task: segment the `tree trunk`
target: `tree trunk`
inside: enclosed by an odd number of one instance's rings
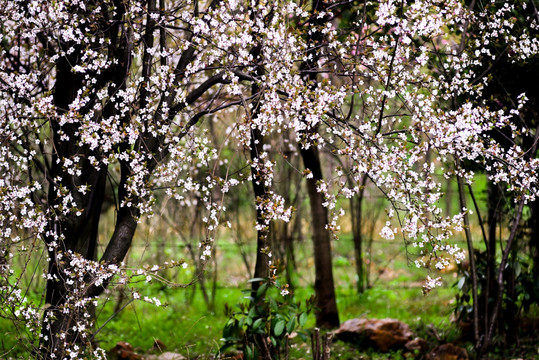
[[[71,158],[75,155],[87,153],[87,149],[79,148],[74,135],[76,128],[71,124],[66,124],[60,128],[58,121],[51,121],[54,146],[57,152],[52,154],[51,179],[61,179],[61,185],[70,192],[74,201],[83,213],[79,216],[71,213],[50,220],[48,227],[48,235],[45,241],[48,248],[49,262],[45,301],[47,305],[44,315],[40,348],[42,358],[48,359],[53,352],[57,357],[63,358],[63,343],[72,341],[78,336],[70,329],[77,317],[81,315],[72,312],[66,313],[62,310],[68,294],[72,293],[71,286],[67,284],[62,265],[69,257],[68,252],[78,253],[86,259],[95,260],[99,220],[104,196],[107,172],[106,167],[99,171],[89,164],[84,155],[82,162],[82,175],[78,176],[68,174],[62,167],[61,160]],[[70,59],[64,57],[60,59],[57,65],[57,74],[53,97],[54,103],[62,114],[74,100],[78,91],[82,85],[81,78],[71,72],[70,62],[76,63],[76,50]],[[49,183],[48,204],[60,206],[62,201],[57,192],[58,184]],[[81,194],[76,187],[90,183],[91,189],[88,194]],[[68,135],[66,140],[62,140],[60,136],[61,131]],[[60,341],[60,334],[65,334],[65,339]],[[64,261],[60,261],[58,255],[63,256]]]
[[[364,194],[364,190],[367,179],[367,175],[363,175],[361,180],[360,189],[356,201],[354,201],[354,197],[350,198],[351,217],[353,238],[357,281],[357,289],[358,293],[363,293],[365,289],[365,273],[363,263],[363,243],[362,232],[363,228],[362,223],[362,206]]]
[[[317,182],[323,180],[320,158],[317,148],[312,144],[307,148],[299,144],[301,154],[305,169],[310,170],[313,176],[307,179],[306,185],[310,201],[313,246],[315,265],[315,275],[316,313],[316,325],[321,328],[331,328],[339,326],[339,318],[337,309],[332,267],[332,258],[330,238],[330,234],[326,227],[328,220],[327,208],[322,205],[324,201],[323,195],[317,191]],[[300,66],[304,83],[310,83],[312,87],[316,86],[317,73],[309,70],[315,68],[320,57],[317,49],[322,46],[324,36],[320,30],[308,31],[307,44],[308,42],[307,58]],[[315,17],[315,13],[323,13],[328,5],[325,1],[316,0],[312,2],[311,15],[315,18],[314,23],[321,27],[330,20],[327,14]],[[317,131],[316,128],[309,131]]]
[[[268,277],[268,256],[265,250],[268,245],[268,241],[269,229],[263,228],[265,229],[257,230],[257,247],[255,269],[254,274],[254,278],[264,278]],[[252,171],[252,184],[256,201],[257,204],[266,198],[266,190],[264,184],[264,180],[255,168],[251,167]],[[251,160],[258,161],[259,158],[262,151],[263,139],[259,129],[253,129],[251,132],[251,148],[250,152]],[[257,207],[256,212],[256,220],[257,224],[264,224],[263,210]],[[261,281],[256,281],[252,282],[252,291],[255,293],[261,284]]]
[[[336,303],[336,299],[332,267],[332,253],[330,239],[330,234],[326,227],[328,220],[328,215],[327,208],[323,206],[324,199],[322,194],[317,191],[317,182],[323,179],[320,160],[317,148],[311,147],[308,149],[301,149],[301,153],[305,168],[312,172],[313,177],[307,180],[307,188],[310,201],[313,246],[315,266],[315,283],[314,285],[316,297],[316,326],[322,328],[333,328],[339,326],[339,317]]]
[[[257,245],[254,278],[267,278],[269,269],[268,264],[269,258],[266,251],[268,246],[269,234],[269,225],[257,231]],[[262,174],[258,172],[255,168],[251,166],[252,184],[255,198],[256,210],[256,223],[260,225],[264,224],[264,215],[262,209],[257,205],[267,198],[267,190],[264,182],[265,180]],[[258,163],[262,164],[260,157],[263,151],[264,139],[260,130],[256,127],[251,129],[250,148],[250,158],[253,163]],[[252,111],[247,107],[245,107],[246,114],[252,119],[258,117],[259,104],[256,99],[252,105]],[[259,60],[261,52],[261,44],[257,44],[251,49],[250,53],[255,61]],[[256,96],[260,91],[259,85],[254,81],[251,87],[251,95]],[[264,72],[263,66],[257,66],[251,75],[258,76],[262,76]],[[252,284],[253,298],[261,283],[261,281],[254,281]],[[254,19],[254,11],[251,10],[251,19]]]
[[[50,208],[62,205],[62,197],[57,192],[60,186],[68,190],[81,214],[60,214],[49,222],[45,243],[48,248],[49,264],[45,299],[47,306],[43,318],[41,343],[38,357],[42,359],[64,358],[67,344],[82,343],[86,341],[83,337],[84,331],[73,330],[73,326],[83,317],[88,308],[84,306],[75,309],[72,305],[78,299],[98,296],[104,289],[105,283],[95,287],[91,275],[85,276],[82,282],[71,283],[72,279],[66,276],[65,267],[69,267],[70,255],[79,256],[87,260],[97,260],[98,230],[105,192],[108,173],[106,166],[96,169],[87,159],[91,155],[99,159],[100,155],[78,145],[75,125],[67,123],[60,127],[59,119],[51,120],[51,129],[55,151],[52,155],[50,179],[59,179],[60,183],[49,183],[48,204]],[[81,76],[74,73],[71,68],[80,62],[80,47],[73,44],[74,51],[69,55],[61,57],[56,66],[56,81],[53,94],[53,101],[60,115],[66,112],[75,99],[83,83]],[[131,243],[136,227],[137,210],[122,208],[118,212],[115,230],[101,260],[107,263],[118,263],[123,260]],[[104,70],[98,80],[98,88],[111,80],[116,86],[116,90],[125,86],[125,79],[128,74],[131,56],[126,37],[119,38],[120,26],[118,22],[108,28],[107,32],[112,39],[111,54],[119,60],[118,64]],[[70,174],[63,167],[62,160],[80,156],[80,174]],[[124,186],[131,171],[127,165],[122,163],[118,196],[121,200],[125,195]],[[103,108],[103,116],[111,116],[115,114],[114,106],[109,103]],[[118,8],[114,20],[121,19],[125,10],[121,3],[117,3]],[[87,193],[81,193],[78,188],[83,185],[89,185]],[[90,102],[84,109],[91,109],[94,103]],[[70,44],[63,44],[64,48],[69,48]]]
[[[49,253],[50,260],[46,293],[46,301],[47,307],[44,313],[42,331],[43,336],[40,346],[40,359],[48,359],[64,357],[67,345],[87,343],[84,329],[74,330],[75,325],[84,324],[91,312],[87,306],[76,307],[75,303],[79,300],[94,298],[100,295],[107,285],[107,281],[95,286],[95,278],[91,275],[86,275],[82,280],[68,276],[74,269],[69,265],[70,259],[69,251],[87,260],[96,260],[98,229],[102,202],[105,182],[106,170],[101,170],[96,185],[90,193],[89,210],[86,214],[76,218],[72,217],[62,221],[52,222],[49,230],[51,234],[50,238],[46,240],[48,245],[52,249]],[[120,208],[117,215],[117,220],[114,232],[99,263],[112,264],[118,264],[124,259],[131,244],[137,225],[136,219],[138,215],[137,210],[126,208]],[[51,244],[55,234],[63,234],[63,240],[59,239],[57,248]],[[122,189],[128,176],[124,175],[120,185],[119,194],[123,193]],[[64,263],[68,268],[64,270]]]
[[[67,333],[67,340],[75,340],[78,335],[69,330],[75,320],[81,317],[83,313],[65,313],[63,310],[68,294],[73,294],[74,289],[66,282],[66,276],[62,268],[64,263],[69,261],[68,251],[81,255],[84,259],[95,260],[96,256],[99,223],[106,178],[106,169],[97,173],[93,174],[95,178],[93,189],[90,194],[90,199],[87,207],[88,211],[78,218],[73,216],[61,221],[53,221],[49,230],[55,235],[60,233],[64,235],[63,240],[56,241],[60,245],[57,247],[53,246],[54,237],[47,239],[47,245],[53,250],[49,252],[49,267],[45,302],[48,306],[44,314],[44,319],[53,319],[51,323],[44,321],[42,330],[43,338],[42,342],[43,350],[50,355],[52,350],[64,348],[58,341],[58,334]],[[61,252],[62,258],[57,257]]]

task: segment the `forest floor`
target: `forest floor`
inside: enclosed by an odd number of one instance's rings
[[[158,282],[132,284],[142,297],[157,297],[164,306],[159,307],[142,301],[131,301],[117,288],[108,288],[96,310],[98,332],[94,340],[103,349],[112,350],[118,343],[128,342],[136,354],[146,355],[156,353],[155,344],[170,352],[181,354],[187,359],[214,359],[223,345],[223,329],[228,319],[224,312],[225,304],[232,307],[246,300],[244,290],[248,288],[249,273],[239,253],[254,254],[254,250],[231,243],[218,243],[215,261],[219,268],[208,266],[205,279],[208,301],[201,294],[200,283],[186,288],[170,287]],[[409,325],[414,335],[426,340],[427,348],[422,354],[397,350],[384,353],[372,348],[363,348],[334,339],[331,348],[332,359],[386,359],[423,358],[438,345],[451,342],[466,350],[470,358],[474,356],[472,343],[464,338],[461,330],[454,320],[458,277],[456,267],[445,273],[429,274],[442,277],[443,285],[423,296],[421,285],[428,273],[414,266],[414,256],[400,240],[372,242],[364,261],[368,266],[368,286],[362,294],[357,292],[352,239],[344,237],[334,243],[334,274],[336,282],[337,302],[341,322],[355,318],[381,319],[392,318]],[[294,286],[292,302],[303,301],[313,295],[314,272],[312,256],[307,242],[297,244],[295,257],[298,267],[291,277]],[[503,339],[496,339],[495,351],[489,355],[489,359],[539,359],[538,322],[534,320],[517,347],[504,344]],[[25,354],[17,351],[16,329],[0,318],[0,354],[8,354],[5,358],[29,358]],[[290,342],[289,359],[313,359],[310,339],[302,340],[298,335]],[[192,279],[194,268],[170,270],[164,276],[177,283],[185,283]],[[310,314],[304,328],[308,334],[315,326],[314,314]],[[159,250],[147,244],[140,252],[146,254],[157,254]],[[536,306],[526,316],[539,319],[539,310]],[[130,259],[142,258],[135,247]],[[150,263],[156,259],[146,257],[141,263]]]
[[[453,343],[465,349],[472,359],[473,355],[473,344],[464,338],[461,330],[454,320],[458,275],[455,267],[446,273],[429,274],[443,277],[443,285],[426,295],[422,294],[422,282],[428,274],[422,269],[417,269],[413,264],[413,256],[399,240],[373,243],[366,260],[369,265],[369,287],[361,294],[357,293],[352,243],[351,239],[344,238],[335,243],[334,270],[337,289],[337,301],[341,322],[354,318],[384,319],[389,318],[396,319],[408,325],[415,335],[427,340],[427,349],[422,353],[412,353],[401,350],[383,353],[371,348],[360,348],[355,345],[334,340],[331,346],[332,359],[387,359],[422,358],[440,344]],[[213,359],[223,344],[222,332],[227,319],[224,312],[225,304],[232,306],[245,300],[245,293],[241,290],[248,288],[248,274],[240,259],[234,244],[224,244],[218,249],[216,262],[219,266],[217,276],[213,278],[215,269],[209,269],[205,283],[210,301],[206,302],[198,286],[185,289],[173,289],[154,284],[145,288],[142,296],[158,296],[167,307],[156,309],[154,305],[141,302],[132,302],[114,317],[114,308],[118,309],[118,293],[110,291],[111,306],[104,306],[100,314],[98,324],[111,319],[96,338],[102,348],[111,349],[119,341],[127,341],[140,353],[151,352],[156,342],[166,346],[167,351],[177,352],[189,359]],[[296,255],[297,264],[304,264],[292,276],[295,285],[293,302],[305,300],[313,294],[314,273],[308,247],[303,248],[299,246]],[[536,341],[538,333],[534,330],[523,338],[519,348],[505,346],[500,338],[495,352],[490,355],[490,359],[539,359],[539,348]],[[310,340],[303,341],[297,336],[290,344],[289,359],[312,359]],[[314,315],[310,314],[304,329],[309,333],[314,327]],[[532,315],[539,316],[539,309],[532,309]],[[193,276],[185,273],[181,276]]]

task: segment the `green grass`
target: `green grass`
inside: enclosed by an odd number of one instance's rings
[[[234,305],[243,300],[242,288],[247,288],[249,275],[245,272],[234,244],[218,243],[218,257],[219,275],[214,309],[208,309],[199,290],[177,288],[173,289],[162,287],[157,284],[147,285],[141,292],[142,296],[157,297],[168,306],[160,308],[138,301],[132,303],[111,319],[96,337],[102,347],[109,350],[119,341],[127,341],[142,353],[148,352],[156,339],[162,340],[169,351],[176,351],[190,358],[213,356],[221,345],[222,329],[225,323],[224,304]],[[374,318],[396,318],[419,330],[430,324],[443,329],[451,327],[449,319],[452,309],[451,303],[456,291],[450,286],[454,281],[453,274],[443,275],[445,285],[426,296],[422,295],[421,284],[428,273],[411,265],[404,246],[400,240],[375,242],[370,257],[370,276],[372,287],[361,294],[357,294],[352,241],[351,236],[344,236],[334,243],[334,275],[337,286],[337,301],[341,322],[351,318],[363,317]],[[294,301],[303,301],[313,294],[314,271],[312,267],[312,256],[308,242],[296,246],[296,259],[300,268],[294,275]],[[376,358],[371,351],[361,353],[347,345],[336,342],[333,347],[345,358]],[[98,327],[112,316],[116,301],[117,293],[113,291],[109,293],[111,301],[105,302],[98,319]],[[309,358],[310,345],[295,339],[290,358]],[[192,272],[186,271],[173,281],[184,282],[192,276]],[[314,315],[310,314],[306,328],[314,327]],[[392,354],[393,358],[398,358],[399,354]],[[234,286],[228,281],[233,277],[233,282]]]
[[[167,346],[167,350],[179,352],[186,355],[199,354],[210,354],[216,352],[221,345],[220,341],[222,329],[226,320],[223,311],[225,303],[234,304],[241,300],[243,295],[239,289],[219,288],[214,311],[208,309],[199,290],[191,300],[192,289],[165,289],[158,291],[151,288],[141,296],[157,296],[162,301],[166,302],[166,306],[158,308],[154,305],[139,301],[133,302],[111,319],[96,338],[99,342],[100,346],[106,349],[110,349],[119,341],[127,341],[140,351],[145,352],[151,349],[155,340],[159,339]],[[98,327],[111,317],[115,304],[112,300],[106,304],[98,319]]]
[[[226,320],[223,310],[225,302],[232,306],[242,300],[243,294],[239,288],[219,288],[214,311],[208,310],[199,290],[192,298],[192,289],[160,289],[152,285],[144,296],[157,296],[168,305],[162,309],[140,301],[132,303],[109,321],[107,325],[96,337],[102,348],[110,349],[119,341],[127,341],[143,354],[150,351],[155,340],[159,339],[167,346],[167,350],[181,353],[192,358],[199,356],[208,357],[216,353],[222,344],[220,340],[222,329]],[[338,289],[338,305],[342,321],[356,317],[383,318],[392,317],[410,324],[414,329],[422,324],[433,324],[437,326],[447,326],[451,308],[447,303],[454,296],[451,289],[444,289],[435,294],[424,297],[419,289],[391,289],[373,288],[360,295],[349,289]],[[113,300],[105,304],[98,320],[98,326],[111,317],[115,304]],[[313,289],[307,288],[295,289],[295,300],[303,300],[311,295]],[[298,342],[293,349],[296,355],[310,351],[310,345]],[[311,314],[306,328],[314,327],[314,316]],[[342,344],[336,348],[345,351],[346,345]]]

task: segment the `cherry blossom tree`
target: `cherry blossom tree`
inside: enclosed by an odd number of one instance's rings
[[[0,247],[2,315],[23,324],[39,359],[104,357],[104,352],[92,344],[92,308],[110,283],[126,285],[134,298],[160,305],[159,299],[142,298],[131,282],[132,278],[153,280],[164,267],[189,266],[183,258],[130,270],[123,263],[140,220],[153,215],[159,192],[187,207],[193,193],[202,202],[207,235],[200,245],[202,262],[209,259],[226,211],[223,200],[240,182],[253,181],[259,241],[263,241],[273,221],[289,221],[294,209],[274,189],[275,164],[264,145],[266,141],[283,155],[290,147],[290,136],[303,158],[313,214],[322,214],[311,219],[324,227],[312,237],[327,236],[328,240],[315,240],[330,256],[329,235],[339,236],[339,199],[358,196],[367,177],[388,199],[387,222],[379,235],[389,239],[399,237],[422,253],[415,265],[441,270],[452,261],[461,262],[466,254],[451,241],[464,230],[470,209],[464,208],[452,216],[441,215],[442,177],[459,179],[462,184],[473,184],[475,173],[462,164],[473,163],[489,169],[488,177],[513,195],[520,211],[537,197],[537,158],[524,156],[518,137],[535,135],[531,129],[521,129],[513,119],[528,100],[523,93],[512,108],[491,110],[481,96],[489,80],[488,73],[475,73],[476,66],[498,55],[489,51],[488,42],[507,41],[511,61],[524,62],[537,56],[536,18],[530,17],[529,27],[513,28],[512,9],[527,6],[524,1],[483,10],[480,15],[458,0],[435,0],[362,2],[342,1],[226,1],[18,0],[5,2],[0,12],[2,27],[2,51],[0,61],[0,169]],[[20,274],[43,249],[48,265],[41,274],[47,281],[46,296],[40,303],[27,300]],[[107,188],[114,198],[114,231],[110,234],[98,233]],[[211,142],[205,122],[218,117],[227,127],[220,145]],[[327,153],[347,161],[322,177],[317,153]],[[251,171],[230,167],[222,148],[230,149]],[[515,141],[503,147],[491,131],[507,127]],[[266,246],[258,249],[264,253],[269,280],[276,275]],[[440,278],[427,276],[425,292],[440,284]],[[472,24],[482,30],[472,42],[467,34]],[[331,324],[339,323],[337,312],[329,311]],[[320,304],[335,296],[319,294]],[[327,271],[328,262],[323,262],[315,271]],[[314,199],[319,199],[322,206],[314,209]],[[23,262],[22,271],[13,264]]]

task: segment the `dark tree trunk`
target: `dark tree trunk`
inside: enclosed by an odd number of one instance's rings
[[[295,214],[295,218],[287,237],[285,241],[286,271],[287,281],[292,291],[295,286],[294,282],[295,278],[293,275],[297,274],[297,265],[294,244],[303,241],[301,224],[302,220],[302,209],[300,205],[302,202],[302,192],[300,183],[297,183],[296,195],[294,199],[293,203],[296,208]]]
[[[350,211],[352,227],[356,271],[357,281],[357,292],[362,294],[365,289],[365,273],[363,263],[363,241],[362,232],[363,228],[362,219],[362,206],[364,194],[364,190],[367,179],[367,175],[363,175],[360,186],[360,190],[356,198],[352,197],[350,200],[351,211]]]
[[[254,274],[254,278],[268,278],[268,256],[265,250],[268,245],[268,241],[269,229],[265,228],[257,231],[257,250]],[[266,191],[263,178],[252,166],[252,184],[256,201],[256,204],[263,201],[266,197]],[[263,139],[259,129],[253,129],[251,132],[251,148],[250,152],[251,160],[258,161],[259,158],[262,151]],[[257,224],[264,224],[264,219],[263,214],[261,209],[257,207],[256,212],[256,218]],[[261,281],[254,281],[252,284],[253,293],[257,290],[261,284]]]
[[[269,237],[269,223],[268,226],[257,231],[257,245],[254,278],[267,278],[269,269],[268,264],[269,258],[267,252]],[[256,210],[256,223],[260,225],[264,224],[264,215],[262,209],[257,205],[267,199],[267,190],[264,181],[264,176],[258,170],[251,166],[252,184],[255,198]],[[256,127],[251,129],[250,148],[250,160],[257,164],[263,165],[260,159],[263,149],[264,139],[260,130]],[[258,99],[252,105],[252,110],[245,108],[246,114],[252,119],[258,117],[259,105]],[[261,52],[261,44],[257,44],[249,51],[256,63],[259,60]],[[256,96],[260,91],[259,85],[254,81],[251,87],[251,95]],[[264,72],[263,66],[257,66],[252,73],[253,76],[261,76]],[[252,284],[253,298],[261,283],[261,281],[254,281]],[[251,19],[254,20],[255,12],[251,10]],[[256,33],[252,34],[256,37]]]
[[[70,215],[63,219],[51,222],[49,226],[50,237],[46,239],[47,245],[52,249],[49,253],[49,278],[47,282],[46,299],[47,308],[44,313],[44,320],[42,330],[43,337],[40,350],[41,358],[50,359],[52,354],[61,359],[65,354],[65,344],[85,343],[89,340],[83,337],[83,333],[73,330],[73,326],[79,321],[84,319],[84,312],[90,311],[87,307],[77,308],[73,307],[73,303],[78,299],[90,298],[100,295],[106,286],[106,282],[98,286],[94,285],[94,280],[91,275],[85,277],[82,284],[75,281],[75,285],[69,283],[70,278],[66,275],[65,271],[70,272],[69,263],[71,256],[68,252],[88,260],[95,260],[97,255],[98,229],[105,188],[105,183],[107,172],[105,168],[91,172],[83,179],[90,184],[92,189],[86,198],[77,200],[85,206],[81,216]],[[131,244],[137,225],[136,218],[138,214],[138,210],[121,207],[118,212],[115,230],[101,259],[101,263],[117,264],[123,260]],[[122,180],[120,184],[119,193],[120,199],[125,196],[124,186],[130,172],[126,165],[122,165]],[[80,179],[73,177],[68,179],[75,184]],[[59,239],[54,239],[57,234],[62,234]],[[59,245],[53,247],[53,241]]]
[[[332,253],[330,239],[330,234],[326,227],[328,220],[328,215],[327,208],[323,206],[323,194],[317,191],[317,182],[323,179],[321,165],[318,151],[313,146],[308,149],[301,149],[301,153],[305,168],[312,172],[313,177],[307,180],[307,188],[310,201],[313,249],[314,253],[315,271],[315,283],[316,305],[317,309],[316,314],[316,326],[322,328],[333,328],[339,326],[339,317],[336,303],[336,299],[332,267]]]
[[[317,182],[323,180],[320,158],[316,145],[312,144],[307,148],[299,144],[301,154],[305,169],[310,170],[313,176],[307,179],[306,184],[310,202],[312,230],[312,237],[315,265],[315,289],[317,310],[316,315],[316,326],[322,328],[333,328],[339,326],[339,321],[332,267],[332,256],[330,234],[326,227],[328,223],[328,215],[327,208],[323,206],[324,201],[323,195],[317,191]],[[320,56],[317,49],[323,45],[324,37],[319,28],[308,31],[307,43],[309,47],[306,52],[309,57],[301,65],[302,76],[304,83],[312,87],[316,86],[317,73],[309,70],[316,68]],[[315,14],[324,12],[329,3],[319,0],[313,0],[311,11],[315,25],[321,27],[330,20],[327,14],[323,16],[315,16]],[[309,130],[314,132],[318,130],[314,128]]]
[[[505,308],[501,310],[500,320],[499,323],[503,326],[500,333],[505,334],[505,339],[507,344],[513,344],[517,346],[519,345],[518,326],[518,311],[516,293],[516,280],[514,268],[513,266],[508,266],[504,272],[504,279],[506,283],[505,289],[506,287],[505,295],[507,298]],[[512,258],[516,255],[513,251]],[[515,243],[514,249],[516,247]]]
[[[82,314],[70,309],[67,314],[63,310],[68,294],[73,294],[73,290],[70,285],[66,284],[66,278],[62,268],[65,261],[69,262],[69,256],[65,254],[69,251],[81,255],[84,259],[95,260],[98,236],[98,229],[106,176],[106,169],[94,174],[96,178],[87,208],[88,212],[77,218],[72,217],[65,220],[52,222],[49,230],[56,234],[56,229],[60,229],[64,237],[60,242],[59,247],[51,247],[52,251],[49,251],[49,278],[47,282],[45,302],[48,306],[44,313],[44,319],[49,318],[53,321],[43,323],[42,333],[44,337],[42,343],[44,353],[49,355],[53,352],[57,355],[63,351],[62,341],[58,338],[58,334],[67,333],[65,341],[71,343],[76,342],[79,335],[72,331],[71,327],[76,320],[81,318]],[[53,237],[47,240],[48,245],[52,245]],[[61,251],[63,262],[58,257]]]
[[[106,169],[99,171],[92,167],[83,156],[82,176],[69,175],[58,161],[71,158],[78,153],[82,155],[87,151],[78,147],[74,134],[76,130],[72,124],[66,124],[61,128],[57,121],[51,121],[55,152],[52,156],[51,179],[61,179],[61,185],[71,193],[82,213],[79,217],[75,214],[60,215],[55,219],[50,220],[48,227],[48,236],[45,240],[48,247],[49,263],[45,302],[48,306],[44,313],[44,319],[51,319],[43,323],[41,349],[45,359],[53,352],[57,355],[62,354],[62,345],[58,335],[66,332],[66,341],[71,342],[76,335],[70,328],[77,315],[72,312],[66,314],[62,310],[66,297],[70,291],[61,267],[63,262],[59,261],[58,256],[61,252],[65,260],[69,258],[67,253],[71,252],[79,254],[87,259],[94,260],[96,255],[97,236],[100,214],[105,191]],[[82,84],[80,77],[71,72],[71,63],[77,63],[77,50],[73,56],[69,59],[65,57],[61,58],[57,65],[57,72],[53,98],[56,106],[62,114],[74,99]],[[62,200],[57,193],[58,184],[49,183],[48,201],[50,205],[61,205]],[[77,187],[89,183],[91,187],[90,193],[84,195],[78,191]],[[61,130],[68,136],[67,140],[61,140],[60,135]]]
[[[96,260],[97,254],[99,223],[105,196],[106,182],[108,171],[106,165],[97,170],[87,159],[91,155],[99,159],[100,155],[78,144],[75,125],[68,123],[61,126],[57,120],[51,120],[51,124],[54,148],[49,179],[59,179],[60,183],[49,183],[48,199],[49,207],[62,206],[62,197],[57,192],[60,185],[70,193],[81,214],[60,214],[49,221],[45,243],[49,250],[49,264],[45,298],[46,306],[42,328],[42,335],[38,357],[42,359],[64,358],[66,349],[65,344],[85,343],[89,340],[83,338],[83,333],[73,330],[73,326],[84,316],[84,312],[92,312],[91,307],[84,307],[77,309],[71,306],[75,296],[80,299],[99,295],[107,284],[95,287],[91,276],[84,277],[83,284],[67,282],[66,271],[72,255],[88,260]],[[125,12],[125,7],[121,1],[115,1],[116,11],[113,25],[104,26],[111,42],[109,55],[118,59],[118,64],[102,71],[101,75],[97,76],[97,89],[112,81],[116,86],[115,91],[125,85],[124,81],[129,69],[131,56],[128,45],[127,35],[121,36],[122,30],[119,21]],[[83,84],[83,78],[72,71],[73,66],[80,63],[81,48],[77,45],[63,43],[61,47],[68,48],[72,45],[75,50],[69,55],[60,57],[56,67],[56,81],[53,94],[54,105],[58,108],[59,115],[64,114],[76,97]],[[136,228],[136,210],[122,209],[118,211],[115,231],[102,258],[102,262],[115,263],[122,261],[129,247]],[[61,161],[79,156],[81,174],[71,174],[64,170]],[[123,163],[119,195],[122,199],[126,192],[122,189],[131,170]],[[103,116],[112,116],[115,112],[114,106],[107,104],[103,111]],[[86,193],[79,192],[80,185],[89,185]],[[94,105],[91,101],[82,111],[83,113]],[[103,12],[103,20],[107,22],[108,14]],[[62,132],[68,138],[62,138]]]
[[[267,278],[269,269],[268,264],[269,258],[266,250],[268,246],[269,228],[264,228],[257,231],[257,243],[256,258],[254,274],[254,278]],[[262,176],[255,168],[251,167],[252,173],[252,183],[255,199],[255,203],[258,204],[266,199],[266,188],[264,184],[264,180]],[[256,162],[259,161],[264,141],[259,129],[257,128],[251,130],[250,153],[251,160]],[[256,220],[257,224],[263,224],[265,220],[263,215],[262,209],[257,206],[256,213]],[[253,292],[257,291],[262,282],[260,281],[255,281],[251,283]],[[255,85],[252,93],[256,93],[258,90]]]

